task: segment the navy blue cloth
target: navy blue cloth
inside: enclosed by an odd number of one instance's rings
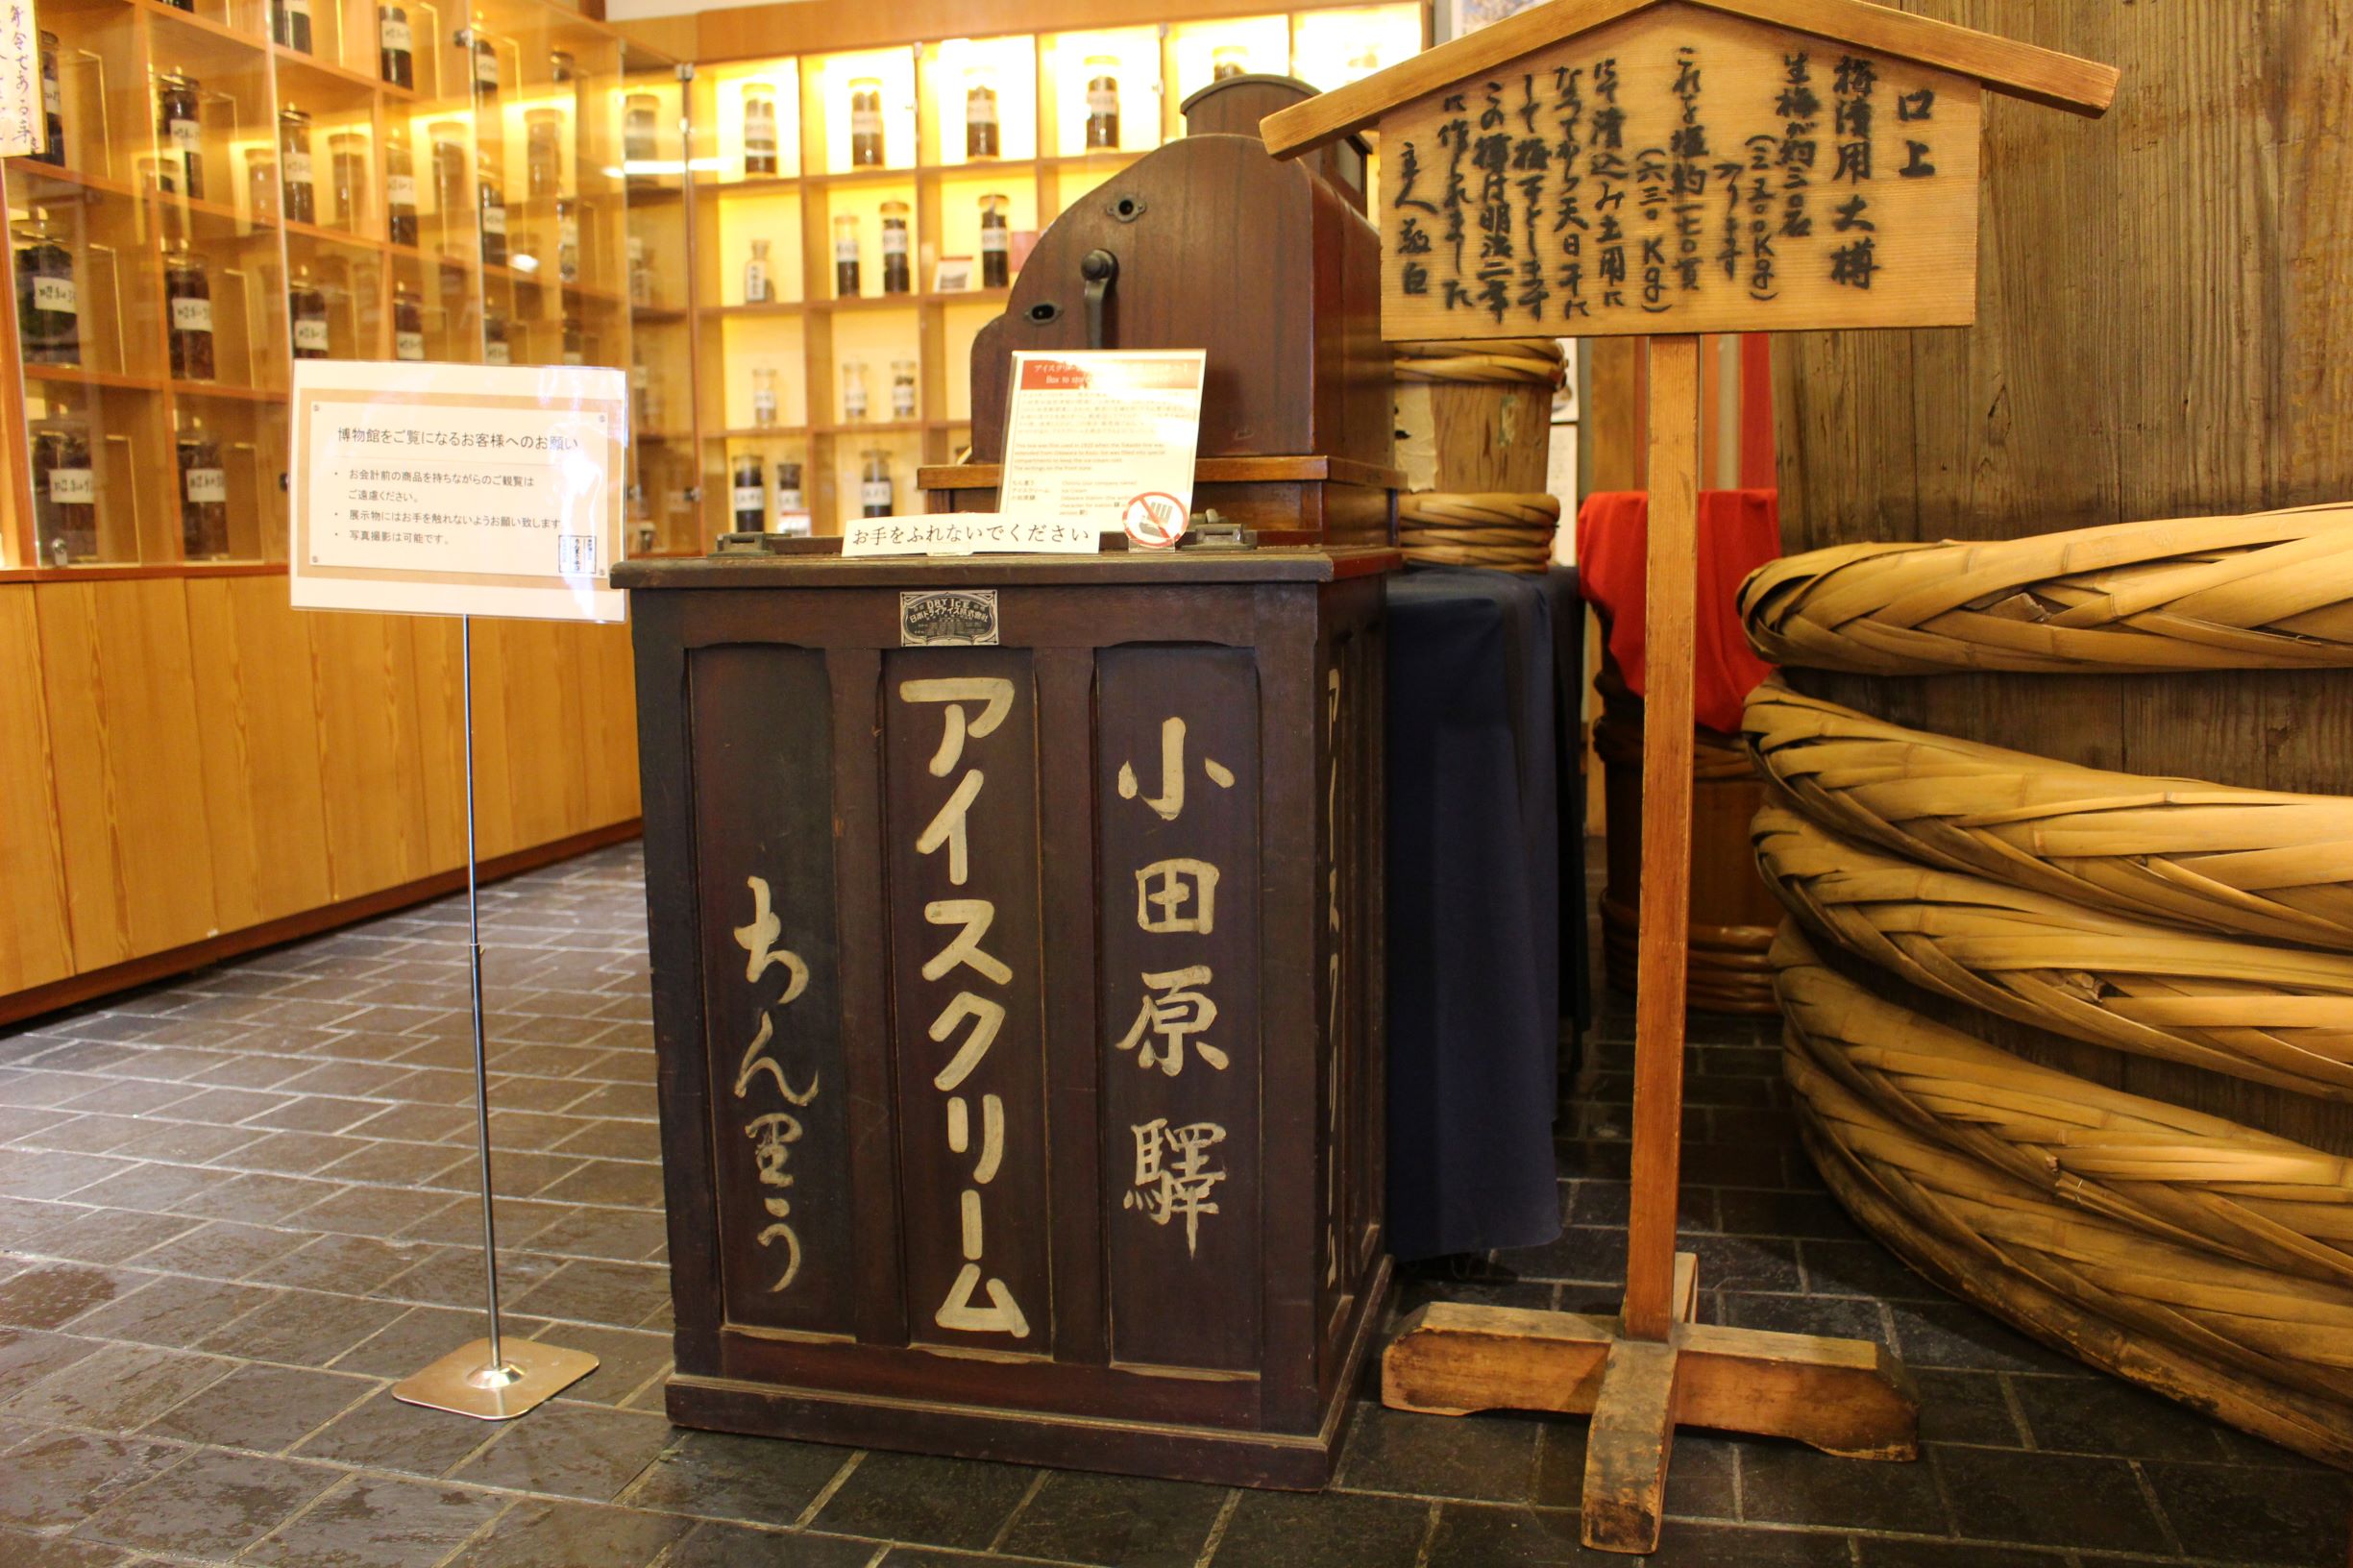
[[[1560,1232],[1553,1138],[1562,1022],[1587,1017],[1583,950],[1582,805],[1576,750],[1582,620],[1572,570],[1533,576],[1458,568],[1414,568],[1388,579],[1388,1241],[1400,1261],[1544,1243]]]

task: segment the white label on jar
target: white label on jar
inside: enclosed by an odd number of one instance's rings
[[[851,116],[851,128],[854,136],[881,136],[883,130],[882,115],[879,109],[853,109]]]
[[[1009,252],[1010,231],[1002,227],[984,227],[981,232],[981,250],[985,254]]]
[[[213,330],[213,303],[208,298],[181,297],[171,300],[171,325],[175,331],[210,333]]]
[[[862,420],[867,416],[869,408],[869,399],[863,388],[845,391],[845,412],[846,418],[853,421]]]
[[[1116,87],[1091,87],[1087,91],[1087,105],[1090,116],[1106,117],[1117,113],[1118,105]]]
[[[425,347],[424,334],[420,331],[402,331],[395,333],[396,358],[404,361],[422,361],[425,357]]]
[[[967,122],[969,127],[993,127],[997,120],[996,105],[993,94],[975,92],[968,96],[967,110]]]
[[[861,505],[865,507],[890,507],[893,502],[893,488],[890,479],[865,480],[860,487]]]
[[[493,90],[497,90],[501,81],[501,63],[495,52],[477,48],[475,79],[478,86]]]
[[[759,486],[735,486],[733,493],[734,499],[733,507],[737,513],[766,513],[765,490]]]
[[[767,426],[774,422],[776,414],[776,401],[773,392],[760,390],[752,394],[752,405],[754,425]]]
[[[283,155],[284,180],[289,184],[310,184],[312,181],[312,167],[310,155],[303,152],[288,152]]]
[[[903,226],[886,225],[882,232],[882,250],[885,257],[905,257],[908,249],[908,232]]]
[[[310,0],[284,0],[289,15],[298,15],[307,19],[312,15]]]
[[[381,45],[383,49],[400,52],[409,52],[412,47],[412,36],[407,21],[387,16],[381,20]]]
[[[329,347],[329,329],[326,320],[315,318],[297,319],[293,325],[293,341],[297,351],[315,351],[325,354]]]
[[[772,101],[748,98],[746,102],[745,119],[747,140],[758,136],[772,136],[774,133],[774,109]]]
[[[33,305],[36,310],[75,315],[78,310],[78,300],[75,282],[69,277],[39,276],[34,279]]]
[[[201,128],[199,122],[193,119],[175,118],[169,121],[167,127],[170,141],[175,150],[184,153],[194,153],[200,150]]]
[[[507,231],[505,208],[502,206],[487,206],[482,208],[481,223],[484,233],[504,236]]]
[[[806,538],[813,534],[812,520],[805,515],[790,517],[780,515],[771,531],[780,536]]]
[[[895,385],[893,391],[893,414],[895,419],[911,419],[915,417],[916,409],[915,389],[911,386]]]
[[[51,470],[49,476],[49,496],[52,502],[60,504],[91,504],[94,501],[93,470],[86,468],[71,469],[61,468]]]
[[[43,79],[43,101],[46,113],[52,116],[61,116],[61,98],[60,83],[54,79]]]
[[[226,502],[227,497],[225,470],[217,468],[192,468],[185,471],[185,499],[191,502]]]
[[[795,513],[806,511],[802,491],[797,488],[779,489],[777,500],[777,506],[779,513]]]
[[[388,206],[395,208],[414,209],[417,201],[415,181],[413,175],[388,175],[386,181],[386,198]]]
[[[836,239],[834,250],[836,264],[856,264],[860,259],[860,249],[858,241],[853,238]]]
[[[494,365],[511,365],[511,350],[505,341],[494,340],[485,344],[484,358],[486,363]]]
[[[755,260],[747,263],[744,293],[747,303],[766,303],[769,298],[767,270],[764,263]]]

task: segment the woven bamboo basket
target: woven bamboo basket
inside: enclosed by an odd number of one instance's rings
[[[1407,558],[1437,564],[1483,566],[1523,573],[1540,573],[1549,569],[1559,515],[1559,502],[1550,495],[1499,493],[1458,494],[1418,492],[1399,498],[1400,541]]]
[[[1760,870],[1779,900],[1810,932],[1917,986],[2051,1032],[2134,1054],[2163,1059],[2333,1100],[2353,1100],[2353,957],[2189,933],[2106,914],[1970,874],[1929,869],[1876,853],[1770,804],[1754,818],[1751,834]]]
[[[2344,951],[2353,950],[2353,798],[2291,795],[2097,771],[1896,726],[1788,689],[1777,677],[1752,693],[1743,721],[1751,751],[1763,774],[1804,815],[1844,834],[1945,870],[1974,872],[2078,904],[2178,926]]]
[[[1855,544],[1816,551],[1770,563],[1748,577],[1738,600],[1751,641],[1762,656],[1776,663],[1870,674],[1915,674],[1963,670],[2058,673],[2319,668],[2353,666],[2353,504],[2332,504],[2247,515],[2143,522],[1981,543]]]
[[[2029,1066],[1917,1015],[1870,998],[1795,946],[1785,947],[1786,1063],[1811,1153],[1842,1202],[1873,1232],[1929,1277],[2067,1351],[2328,1462],[2353,1467],[2353,1289],[2333,1282],[2344,1259],[2343,1162],[2258,1133]],[[2292,1259],[2297,1272],[2258,1260]]]
[[[1409,560],[1435,564],[1484,567],[1532,574],[1548,570],[1559,518],[1559,502],[1546,492],[1552,397],[1565,377],[1565,357],[1557,339],[1531,338],[1446,342],[1407,342],[1394,345],[1400,465],[1408,474],[1409,493],[1400,497],[1400,542]]]

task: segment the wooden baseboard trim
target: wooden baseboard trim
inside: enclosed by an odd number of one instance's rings
[[[13,1023],[216,963],[440,897],[465,887],[463,866],[405,883],[0,996],[0,1024]],[[478,870],[482,882],[497,881],[640,836],[643,820],[633,818],[485,860]]]

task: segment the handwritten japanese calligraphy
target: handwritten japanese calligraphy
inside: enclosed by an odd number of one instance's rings
[[[776,1034],[772,1011],[789,1005],[807,988],[810,968],[797,953],[777,945],[783,923],[773,908],[768,879],[752,874],[745,879],[752,899],[752,919],[732,931],[735,942],[747,954],[745,982],[757,985],[771,967],[782,966],[787,972],[783,992],[762,1007],[757,1030],[742,1054],[732,1091],[737,1100],[748,1100],[762,1073],[770,1079],[768,1089],[796,1110],[805,1110],[816,1100],[821,1086],[817,1072],[811,1071],[805,1088],[795,1089],[772,1048]],[[752,1142],[763,1209],[772,1220],[757,1233],[761,1248],[783,1243],[783,1264],[770,1290],[787,1290],[798,1275],[802,1257],[801,1241],[792,1222],[792,1201],[785,1193],[797,1181],[788,1168],[789,1147],[804,1134],[801,1121],[788,1111],[769,1111],[748,1116],[741,1128]]]

